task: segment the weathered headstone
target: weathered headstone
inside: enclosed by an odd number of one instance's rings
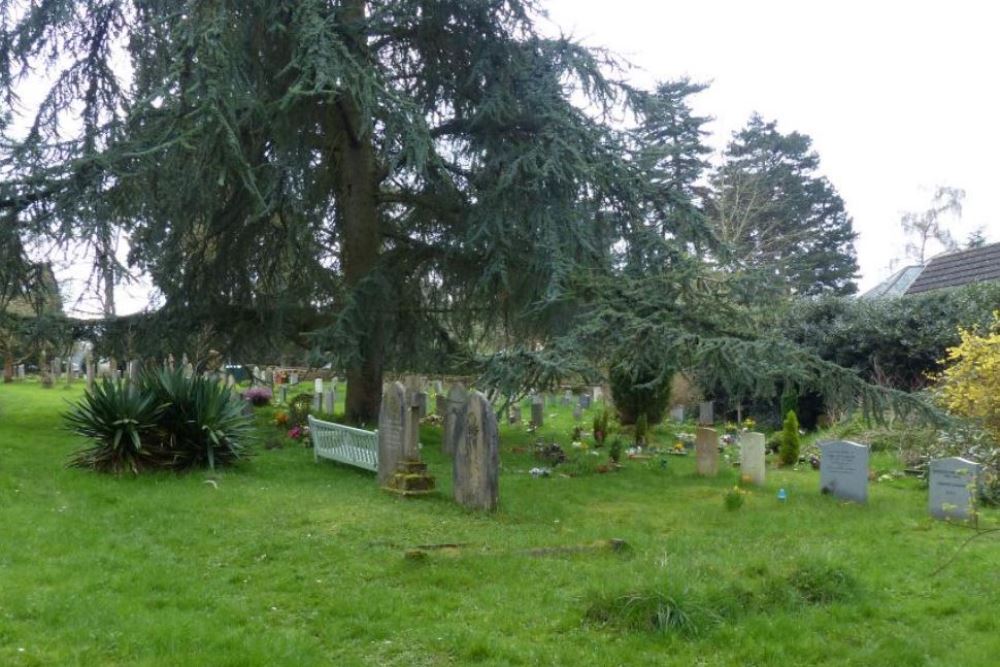
[[[702,476],[714,476],[718,475],[719,459],[718,435],[716,430],[711,428],[699,427],[696,431],[696,439],[695,444],[697,473]]]
[[[708,426],[714,424],[714,404],[710,401],[699,403],[699,419],[698,421],[699,425]]]
[[[449,390],[447,400],[447,409],[444,420],[443,449],[446,454],[453,455],[461,439],[464,427],[464,417],[469,394],[462,385],[456,384]]]
[[[289,375],[289,383],[291,386],[295,386],[299,384],[299,374],[296,372],[291,372]]]
[[[378,483],[382,486],[388,484],[395,474],[399,463],[404,459],[405,443],[408,435],[407,428],[409,406],[407,405],[405,389],[401,383],[395,382],[388,385],[383,393],[379,418],[378,437]]]
[[[540,398],[537,397],[531,401],[531,424],[536,428],[541,428],[544,424],[544,405]]]
[[[445,417],[447,410],[447,399],[445,395],[441,393],[437,393],[435,396],[435,414],[439,417],[443,419]]]
[[[600,386],[594,386],[592,390],[593,399],[595,402],[603,399],[604,397],[603,388]]]
[[[579,407],[585,410],[590,408],[591,404],[591,396],[585,393],[580,395],[579,400]]]
[[[670,416],[673,421],[680,422],[684,421],[685,414],[685,410],[683,406],[677,406],[671,409]]]
[[[418,409],[418,417],[421,419],[427,416],[428,412],[428,394],[422,391],[418,391],[414,395],[415,404]]]
[[[314,381],[314,394],[322,394],[324,389],[323,382],[322,378],[316,378]]]
[[[509,423],[513,425],[519,425],[522,420],[522,410],[520,404],[516,403],[512,403],[509,408]]]
[[[314,393],[312,399],[311,410],[313,414],[317,414],[320,412],[322,404],[322,395],[319,393]]]
[[[327,388],[323,394],[323,412],[328,415],[334,414],[335,392],[333,388]]]
[[[434,391],[437,396],[443,394],[443,384],[441,380],[436,380],[434,383]]]
[[[740,435],[740,465],[741,477],[745,480],[761,487],[765,482],[765,437],[763,433],[745,432]]]
[[[929,467],[929,508],[931,515],[937,518],[966,520],[972,518],[975,512],[980,478],[980,464],[961,458],[953,457],[931,460]]]
[[[470,392],[466,411],[463,440],[456,449],[453,464],[453,476],[454,498],[460,504],[467,507],[489,511],[497,508],[499,494],[499,437],[496,415],[487,397],[479,391]]]
[[[579,404],[573,407],[573,412],[572,414],[574,421],[580,421],[582,418],[583,411],[581,406]]]
[[[569,406],[572,402],[573,395],[571,390],[566,390],[561,401],[563,406]]]
[[[820,465],[820,487],[822,493],[828,493],[837,497],[862,503],[866,502],[868,497],[869,447],[846,441],[831,441],[818,444],[821,452]]]

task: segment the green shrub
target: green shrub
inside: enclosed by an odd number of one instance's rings
[[[859,591],[859,583],[849,572],[842,568],[822,563],[810,563],[798,567],[788,576],[788,581],[806,603],[811,604],[824,604],[848,600],[856,596]]]
[[[166,407],[156,401],[155,396],[135,390],[121,380],[114,382],[106,378],[92,387],[63,417],[70,431],[93,441],[91,446],[75,454],[70,464],[105,472],[119,473],[129,471],[135,473],[150,467],[156,467],[158,448],[149,446],[159,440],[156,432],[158,421]]]
[[[781,442],[779,450],[779,454],[780,460],[783,465],[793,465],[798,462],[800,451],[800,441],[798,420],[794,411],[789,411],[784,421]]]
[[[641,413],[636,420],[635,425],[635,444],[641,446],[646,444],[648,432],[648,422],[645,413]]]
[[[253,432],[253,419],[243,414],[244,403],[227,388],[214,381],[199,377],[188,378],[179,370],[154,372],[144,375],[134,386],[106,381],[94,386],[64,417],[72,431],[94,441],[89,447],[74,455],[70,464],[105,472],[139,472],[150,469],[186,470],[192,468],[231,464],[242,457]]]
[[[697,617],[702,612],[679,597],[655,591],[640,591],[610,596],[597,596],[592,600],[585,613],[586,621],[596,625],[630,631],[661,633],[677,633],[689,636],[698,635],[701,629]]]
[[[735,511],[739,509],[744,505],[746,492],[736,486],[725,493],[723,498],[725,508],[730,511]]]
[[[603,446],[604,443],[608,434],[609,418],[609,414],[608,410],[604,409],[599,414],[594,416],[593,423],[593,436],[597,447]]]
[[[620,438],[616,437],[612,440],[609,451],[609,455],[612,461],[619,464],[620,460],[622,451],[622,443]]]
[[[614,405],[618,411],[620,422],[625,425],[633,425],[640,415],[645,414],[649,422],[655,425],[662,421],[670,399],[673,373],[653,366],[651,362],[632,359],[627,360],[619,359],[617,363],[613,363],[610,369],[609,377]]]

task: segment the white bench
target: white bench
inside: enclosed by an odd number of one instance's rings
[[[315,460],[325,458],[375,472],[378,470],[378,442],[377,433],[316,419],[310,415],[308,421]]]

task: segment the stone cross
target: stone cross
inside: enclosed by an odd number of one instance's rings
[[[819,443],[821,453],[820,466],[820,487],[822,493],[828,493],[837,497],[862,503],[868,502],[869,447],[844,440]]]
[[[696,431],[696,463],[697,473],[702,476],[708,476],[713,477],[718,474],[719,462],[718,433],[715,429],[703,427],[699,427]]]
[[[487,397],[480,392],[474,391],[469,394],[462,441],[456,449],[453,464],[453,477],[454,499],[461,505],[476,509],[491,511],[497,508],[499,497],[499,437],[496,415]]]
[[[740,470],[742,479],[758,486],[763,486],[765,482],[765,437],[763,433],[745,432],[740,435]]]
[[[931,460],[929,467],[929,511],[934,518],[967,520],[974,516],[979,488],[981,468],[980,464],[958,457]]]
[[[536,428],[541,428],[544,424],[544,405],[542,401],[539,397],[532,398],[531,407],[531,423]]]
[[[409,407],[406,400],[406,390],[400,382],[388,384],[383,393],[379,418],[378,437],[378,484],[384,487],[393,477],[401,461],[405,459],[406,443],[408,436],[407,430]]]
[[[704,426],[711,426],[714,422],[714,404],[710,401],[700,403],[699,408],[699,417],[698,424]]]
[[[447,400],[447,409],[444,420],[443,449],[446,454],[453,456],[461,439],[464,427],[465,412],[468,400],[468,393],[461,384],[456,384],[449,390]]]

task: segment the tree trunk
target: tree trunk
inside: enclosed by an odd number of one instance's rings
[[[334,154],[330,165],[334,172],[337,213],[341,230],[341,258],[346,286],[353,291],[371,274],[378,262],[381,243],[377,197],[379,185],[378,165],[372,139],[370,119],[363,116],[361,109],[349,96],[343,95],[327,110],[327,114],[334,114],[336,129],[332,134]],[[376,303],[367,302],[365,310],[365,339],[359,343],[359,359],[347,369],[346,416],[351,423],[373,424],[377,422],[381,401],[385,348],[385,335],[383,318]],[[341,15],[344,22],[361,24],[366,18],[365,0],[347,0]],[[351,48],[361,60],[369,57],[367,46],[362,40],[351,44]]]
[[[14,362],[12,356],[8,355],[4,355],[4,367],[3,382],[6,384],[14,382]]]

